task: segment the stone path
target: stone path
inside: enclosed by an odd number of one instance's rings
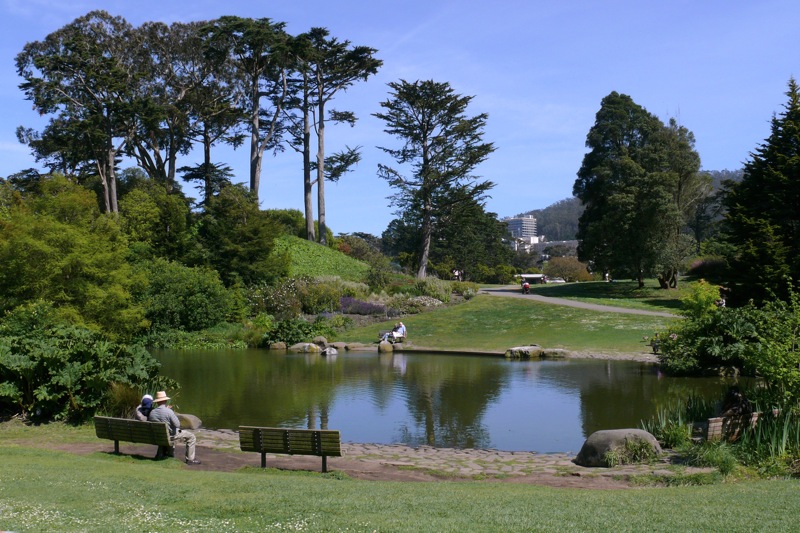
[[[515,452],[492,450],[437,448],[429,446],[412,447],[403,445],[388,445],[353,443],[343,443],[344,457],[328,458],[329,469],[342,471],[355,478],[406,481],[458,480],[518,482],[563,487],[600,488],[629,488],[631,477],[648,475],[665,477],[712,470],[686,467],[674,464],[674,457],[668,454],[661,460],[652,464],[623,466],[611,468],[587,468],[573,464],[573,454],[554,453]],[[219,455],[211,454],[209,450],[223,451],[228,449],[227,458],[257,466],[259,462],[257,454],[235,454],[230,452],[238,449],[238,436],[236,431],[196,429],[198,453],[210,469],[224,470],[213,465],[221,460]],[[320,459],[316,457],[268,455],[268,466],[289,469],[320,470]]]

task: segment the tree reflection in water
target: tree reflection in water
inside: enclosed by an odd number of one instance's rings
[[[533,361],[508,361],[501,357],[412,353],[342,352],[335,356],[247,350],[243,351],[161,351],[154,353],[162,363],[162,373],[178,380],[182,387],[175,400],[179,410],[199,416],[206,427],[235,429],[240,425],[339,429],[345,442],[397,443],[462,448],[490,448],[544,452],[577,452],[587,435],[599,429],[638,427],[641,419],[653,416],[658,406],[692,393],[716,398],[728,385],[719,379],[659,378],[653,365],[629,362],[588,360]]]

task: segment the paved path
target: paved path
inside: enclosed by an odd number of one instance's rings
[[[603,312],[609,312],[675,318],[677,315],[671,313],[609,306],[574,300],[564,298],[550,297],[533,293],[527,294],[523,294],[519,286],[515,285],[501,287],[480,289],[479,293],[500,296],[528,299],[544,303],[558,305],[573,307]]]

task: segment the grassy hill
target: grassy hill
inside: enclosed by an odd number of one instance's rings
[[[325,276],[338,276],[343,279],[349,281],[361,282],[365,281],[369,267],[366,263],[359,261],[328,247],[293,236],[283,236],[276,240],[273,254],[287,253],[290,258],[290,266],[289,275],[293,277],[308,276],[312,277]]]

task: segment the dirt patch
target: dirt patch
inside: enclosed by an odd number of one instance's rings
[[[494,473],[461,475],[432,468],[422,468],[415,466],[413,458],[399,458],[393,449],[389,457],[364,456],[360,455],[328,458],[328,470],[333,473],[340,472],[350,478],[371,481],[420,482],[453,482],[530,484],[552,487],[594,489],[624,489],[632,487],[624,475],[614,475],[606,469],[598,474],[598,469],[582,469],[586,471],[556,471],[551,469],[506,475]],[[230,448],[231,442],[225,437],[221,448],[201,445],[197,447],[197,457],[203,464],[184,467],[197,470],[223,472],[236,472],[243,469],[260,467],[260,455],[256,453],[246,453]],[[86,443],[64,443],[47,446],[32,440],[15,442],[24,447],[45,447],[79,455],[98,453],[113,454],[113,442],[100,440]],[[321,458],[305,456],[267,455],[267,467],[289,471],[302,471],[321,472]],[[144,461],[154,461],[156,448],[152,446],[120,442],[120,453]],[[176,459],[160,459],[173,461],[182,459],[183,446],[176,448]],[[470,450],[456,450],[460,459],[470,455]],[[198,435],[206,435],[202,429]]]

